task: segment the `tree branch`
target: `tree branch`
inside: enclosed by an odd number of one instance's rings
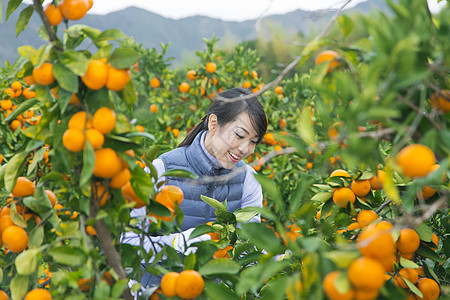
[[[418,113],[422,115],[430,121],[436,129],[441,130],[443,130],[443,127],[434,120],[433,119],[431,116],[411,102],[409,101],[401,95],[397,95],[398,99],[403,103],[414,110]]]
[[[51,42],[55,42],[57,45],[58,39],[53,29],[46,16],[40,0],[33,0],[33,4],[37,13],[38,13],[41,19],[48,34],[50,43]],[[58,46],[56,46],[58,50],[63,50]]]

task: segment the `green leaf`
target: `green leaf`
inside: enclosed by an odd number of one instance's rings
[[[332,251],[326,252],[325,251],[324,256],[334,262],[338,268],[347,269],[352,262],[361,255],[356,251],[348,251],[334,250],[336,251]]]
[[[303,140],[309,145],[313,144],[314,143],[316,138],[313,126],[313,123],[311,119],[310,111],[309,109],[305,107],[302,111],[299,122],[297,122],[297,129],[298,133]]]
[[[95,153],[90,143],[87,141],[84,148],[83,155],[83,168],[81,172],[80,179],[80,187],[82,187],[89,184],[91,179],[94,168],[95,160]]]
[[[338,24],[340,29],[342,33],[345,37],[349,36],[350,34],[353,30],[354,26],[353,22],[350,17],[349,17],[346,15],[340,15],[338,19]]]
[[[139,132],[131,132],[126,134],[126,137],[129,138],[138,136],[139,137],[145,137],[153,141],[154,142],[156,142],[155,136],[147,132],[141,132],[137,131]]]
[[[39,100],[35,98],[36,99],[31,99],[21,103],[13,112],[11,112],[5,120],[7,122],[8,122],[15,119],[18,116],[29,109],[30,108],[39,103]]]
[[[78,92],[78,76],[69,69],[62,64],[61,63],[57,63],[53,65],[53,73],[55,77],[56,80],[60,86],[62,88],[70,92],[74,93]]]
[[[399,261],[401,265],[405,268],[419,268],[419,267],[416,263],[401,256]]]
[[[247,223],[243,223],[241,231],[243,236],[251,243],[258,247],[259,249],[263,249],[271,253],[281,253],[283,250],[283,246],[282,248],[279,240],[276,236],[274,232],[264,224],[260,223],[252,222]]]
[[[132,80],[131,79],[119,93],[124,101],[130,106],[138,102],[138,93],[135,88]]]
[[[207,295],[208,299],[223,300],[237,300],[241,299],[241,298],[232,292],[226,285],[210,282],[206,282],[205,285],[204,293]]]
[[[150,207],[148,208],[148,212],[151,213],[155,214],[159,216],[171,216],[171,213],[168,208],[161,204],[155,201],[152,201]]]
[[[174,169],[164,172],[161,176],[161,177],[165,176],[170,177],[178,177],[195,179],[199,177],[189,171],[180,169]]]
[[[149,160],[149,161],[153,161],[156,157],[161,147],[161,145],[152,145],[145,153],[145,158]]]
[[[207,263],[200,267],[198,271],[202,276],[207,276],[217,274],[236,274],[241,269],[240,265],[233,261],[225,258],[217,258],[219,259],[215,259],[211,260]]]
[[[430,242],[432,241],[432,233],[433,233],[431,229],[427,224],[423,223],[420,224],[420,225],[415,228],[415,230],[419,236],[421,241]]]
[[[191,234],[190,237],[190,239],[200,236],[207,233],[214,232],[215,232],[214,228],[208,225],[204,224],[200,225],[198,225]]]
[[[58,91],[58,95],[59,97],[57,101],[61,111],[61,113],[63,113],[65,112],[67,108],[73,93],[60,88]]]
[[[184,270],[193,270],[195,268],[196,260],[196,256],[194,252],[192,252],[185,258],[184,263]]]
[[[325,202],[331,198],[333,194],[332,192],[319,192],[311,198],[312,201],[316,201],[324,203]]]
[[[111,294],[112,298],[120,298],[125,290],[128,286],[129,279],[123,279],[117,281],[112,288]]]
[[[31,232],[29,236],[29,246],[32,247],[38,247],[42,245],[44,237],[44,230],[43,226],[36,226]]]
[[[249,221],[255,216],[259,213],[258,212],[254,207],[247,207],[245,208],[236,210],[234,213],[236,217],[236,221],[239,223],[245,223]]]
[[[227,212],[227,210],[223,203],[219,202],[219,201],[209,197],[202,195],[200,196],[202,200],[211,206],[216,209],[217,213],[218,211]]]
[[[423,295],[421,291],[412,283],[407,279],[402,276],[401,276],[408,287],[412,292],[421,298],[423,298]]]
[[[62,247],[57,247],[49,249],[48,254],[53,257],[54,260],[58,263],[69,266],[81,266],[86,262],[87,258],[86,254],[80,248],[68,246],[60,246]]]
[[[12,13],[16,10],[19,5],[24,1],[22,0],[9,0],[6,11],[6,16],[5,21],[7,21]]]
[[[108,29],[102,32],[95,38],[94,43],[96,43],[96,44],[101,41],[110,40],[116,40],[123,39],[127,37],[123,32],[117,29]]]
[[[439,263],[445,262],[444,261],[444,259],[440,257],[437,253],[428,247],[422,244],[421,244],[417,250],[416,249],[416,253],[424,257],[430,258],[430,259]]]
[[[127,68],[133,65],[137,62],[138,62],[141,56],[141,54],[135,50],[130,48],[116,48],[112,54],[109,60],[109,61],[114,68],[120,69]]]
[[[285,208],[285,204],[282,198],[281,192],[279,190],[275,182],[264,176],[258,174],[254,175],[254,176],[261,185],[263,192],[267,193],[269,196],[274,202],[276,209],[280,212],[284,212]]]
[[[21,275],[30,275],[34,273],[37,269],[38,260],[41,250],[42,249],[36,248],[34,249],[29,249],[24,251],[17,256],[15,260],[15,264],[17,272]]]
[[[67,50],[62,53],[59,54],[59,59],[60,63],[70,70],[75,74],[79,76],[83,76],[86,72],[87,68],[88,68],[89,60],[82,52],[78,52],[73,50]]]
[[[34,11],[34,6],[31,5],[29,6],[23,10],[22,10],[16,23],[16,37],[25,29]]]
[[[29,281],[30,277],[17,274],[11,281],[10,284],[11,295],[11,299],[23,299],[28,290]]]
[[[137,196],[143,201],[148,204],[151,196],[153,192],[153,184],[150,175],[140,168],[134,168],[131,179],[131,184]]]
[[[6,167],[5,172],[4,183],[5,181],[5,187],[9,194],[10,193],[11,193],[16,183],[17,178],[19,175],[27,158],[29,152],[20,152],[16,154],[9,160],[9,161]]]
[[[35,191],[33,197],[25,197],[23,200],[25,205],[31,209],[35,212],[41,215],[43,215],[48,212],[53,210],[50,202],[43,186],[38,186]]]

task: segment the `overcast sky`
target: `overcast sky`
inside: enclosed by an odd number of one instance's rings
[[[94,4],[89,13],[94,14],[105,14],[131,6],[139,7],[161,15],[165,17],[177,19],[197,15],[201,15],[229,21],[239,21],[255,19],[262,15],[282,14],[299,9],[310,10],[333,8],[336,9],[343,5],[347,0],[94,0]],[[438,0],[428,0],[429,6],[432,12],[438,11],[440,7],[443,7],[447,0],[443,0],[438,4]],[[367,0],[352,0],[346,8],[351,7]],[[31,2],[31,0],[27,0],[24,2]],[[43,3],[51,2],[47,0]]]

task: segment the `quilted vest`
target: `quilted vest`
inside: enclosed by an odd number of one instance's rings
[[[223,181],[205,182],[201,182],[202,177],[218,176],[228,174],[234,169],[245,166],[245,162],[239,161],[233,169],[217,168],[215,168],[212,162],[206,155],[201,146],[201,142],[202,130],[195,138],[191,145],[178,148],[163,154],[159,157],[164,163],[166,171],[177,169],[181,169],[189,171],[198,176],[198,182],[193,183],[181,177],[167,177],[167,185],[176,185],[182,189],[184,197],[180,207],[184,215],[184,219],[180,229],[184,230],[215,220],[214,208],[201,200],[200,195],[208,196],[222,202],[227,201],[227,211],[233,212],[241,207],[241,201],[243,193],[243,188],[246,172],[240,172],[230,179]]]

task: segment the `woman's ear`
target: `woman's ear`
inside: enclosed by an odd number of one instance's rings
[[[218,124],[217,120],[217,116],[214,114],[210,114],[210,116],[208,118],[208,131],[212,132],[213,133],[217,128]]]

